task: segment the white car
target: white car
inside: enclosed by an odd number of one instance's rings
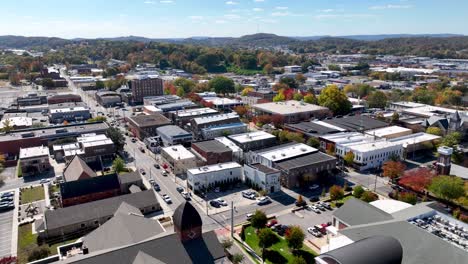
[[[214,200],[223,206],[227,206],[228,205],[226,201],[220,198]]]
[[[185,191],[184,190],[181,194],[184,199],[188,200],[192,199],[190,197],[190,194],[187,192]]]
[[[307,228],[307,230],[308,232],[316,237],[321,237],[322,235],[321,233],[314,228],[312,227],[311,227]]]
[[[46,184],[50,182],[50,179],[41,179],[40,182],[40,184]]]
[[[162,197],[165,202],[169,204],[173,202],[172,201],[170,197],[166,194],[163,194]]]
[[[320,186],[316,184],[312,185],[308,188],[311,190],[315,190],[319,188]]]
[[[242,195],[245,199],[246,198],[254,200],[255,198],[255,193],[252,191],[242,191]]]
[[[316,213],[321,213],[321,210],[317,208],[318,207],[312,205],[308,205],[307,208],[307,209],[312,211]]]
[[[260,197],[257,201],[257,205],[262,205],[270,203],[272,201],[267,197]]]

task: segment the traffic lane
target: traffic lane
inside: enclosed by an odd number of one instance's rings
[[[14,210],[9,211],[0,213],[0,258],[6,256],[10,256],[11,254],[12,230],[13,214]]]

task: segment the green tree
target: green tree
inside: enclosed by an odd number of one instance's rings
[[[377,91],[370,94],[367,99],[368,105],[371,108],[385,108],[385,107],[387,104],[387,97],[385,93],[381,91]]]
[[[329,191],[330,193],[330,198],[333,200],[338,200],[344,197],[344,192],[343,188],[337,185],[332,185],[334,186],[331,186]]]
[[[97,90],[105,89],[105,83],[103,81],[99,80],[95,82],[97,83],[96,84],[95,86]]]
[[[443,134],[442,130],[438,127],[429,127],[426,129],[426,133],[439,136],[442,136]]]
[[[250,221],[252,226],[253,227],[257,229],[264,228],[267,223],[267,217],[265,213],[259,210],[256,210],[252,217]]]
[[[399,121],[400,116],[399,115],[397,112],[394,112],[392,115],[391,119],[391,123],[393,124]]]
[[[298,87],[298,85],[295,79],[288,77],[284,77],[280,79],[280,83],[283,84],[287,85],[289,88],[293,88],[293,89]]]
[[[348,99],[344,92],[340,91],[336,85],[330,85],[323,89],[318,98],[318,103],[322,106],[329,108],[335,115],[342,115],[347,114],[351,111],[352,105]]]
[[[400,193],[398,196],[398,200],[414,205],[417,203],[417,198],[416,194],[409,192],[403,192],[405,193]]]
[[[180,97],[184,97],[185,96],[185,92],[183,88],[182,87],[178,87],[176,93],[176,95]]]
[[[363,187],[360,185],[359,185],[355,187],[353,191],[353,196],[359,199],[365,191]]]
[[[231,260],[233,264],[237,264],[242,263],[242,262],[244,259],[244,255],[240,253],[236,253],[232,256],[232,260]]]
[[[112,165],[113,169],[117,174],[125,171],[125,163],[123,159],[119,157],[118,157],[116,158],[115,158]]]
[[[104,122],[108,119],[104,116],[96,116],[96,117],[88,119],[87,122],[91,123],[94,122]]]
[[[344,155],[343,159],[345,162],[347,166],[351,166],[354,162],[354,160],[355,156],[353,152],[350,151],[348,152]]]
[[[285,95],[281,92],[279,93],[275,96],[273,98],[273,102],[276,102],[285,101],[286,98]]]
[[[219,76],[215,77],[209,81],[209,87],[217,93],[223,94],[230,93],[234,93],[235,91],[235,86],[233,80],[223,76]]]
[[[262,249],[262,258],[264,261],[265,257],[265,250],[274,244],[278,241],[278,237],[273,232],[270,228],[261,228],[258,233],[258,237],[259,241],[258,244]]]
[[[3,125],[2,123],[3,127],[2,130],[7,133],[11,131],[12,129],[13,131],[13,127],[11,122],[9,118],[7,118],[3,121]]]
[[[320,147],[320,143],[318,139],[314,137],[310,137],[307,141],[307,145],[312,146],[310,147],[318,148]]]
[[[465,195],[464,182],[461,178],[453,176],[439,176],[434,178],[429,186],[429,190],[433,193],[438,197],[442,199],[449,200],[453,200]]]
[[[294,256],[291,262],[289,263],[294,264],[307,264],[307,261],[301,256]]]
[[[297,101],[299,101],[303,100],[303,95],[300,93],[296,93],[293,95],[293,99]]]
[[[307,103],[311,104],[315,104],[317,103],[317,99],[314,94],[310,93],[304,96],[304,102]]]
[[[44,78],[41,83],[42,85],[43,86],[47,88],[49,88],[54,87],[54,83],[52,79],[50,78]]]
[[[189,79],[183,78],[178,78],[174,81],[174,85],[178,88],[182,88],[185,94],[186,93],[190,93],[195,88],[196,84],[195,82]]]
[[[333,64],[329,64],[328,67],[329,70],[332,71],[341,71],[341,67],[338,65]]]
[[[303,246],[303,242],[305,238],[305,235],[302,229],[298,226],[291,226],[286,233],[285,238],[287,242],[289,248],[293,250],[297,250],[302,248]]]
[[[442,140],[442,145],[450,147],[452,147],[459,144],[462,137],[461,133],[457,132],[453,132],[445,136]]]
[[[123,150],[123,148],[125,144],[125,139],[120,130],[120,129],[112,127],[111,127],[106,130],[106,134],[113,142],[116,147],[117,150],[119,151]]]

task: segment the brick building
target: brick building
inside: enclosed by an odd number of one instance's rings
[[[232,161],[233,157],[233,153],[231,149],[225,145],[216,140],[208,140],[210,141],[205,141],[193,143],[192,146],[193,151],[201,157],[205,164],[205,165],[209,165],[228,162]]]

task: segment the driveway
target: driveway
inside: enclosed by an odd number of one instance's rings
[[[0,258],[11,255],[12,224],[13,220],[13,214],[14,210],[10,210],[10,211],[0,213]]]

